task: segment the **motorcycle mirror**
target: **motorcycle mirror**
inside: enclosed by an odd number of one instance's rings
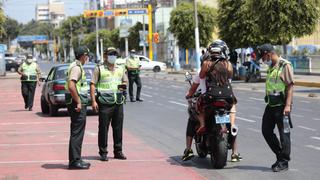
[[[187,72],[185,73],[186,81],[191,81],[192,79],[192,74],[189,72]]]

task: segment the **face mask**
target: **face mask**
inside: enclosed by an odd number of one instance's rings
[[[272,63],[271,59],[269,59],[264,62],[264,63],[269,66],[273,65],[272,64]]]
[[[108,57],[108,61],[110,64],[114,64],[116,60],[117,56],[111,55],[109,56]]]
[[[29,58],[25,60],[27,61],[26,62],[29,64],[31,64],[33,60],[34,59]]]

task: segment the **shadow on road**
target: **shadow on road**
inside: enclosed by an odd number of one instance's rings
[[[214,169],[211,164],[210,159],[211,158],[200,158],[196,156],[191,160],[187,161],[183,161],[181,160],[181,156],[172,156],[166,161],[168,162],[172,165],[188,167],[192,167],[200,169]],[[268,172],[272,172],[270,168],[268,167],[258,166],[242,165],[228,166],[228,165],[224,168],[220,170],[227,169],[236,169],[250,171],[257,171]],[[226,163],[230,163],[229,161]],[[218,170],[220,169],[215,169]]]
[[[10,112],[22,112],[29,111],[24,109],[19,109],[17,110],[10,110]]]
[[[47,170],[54,169],[64,169],[68,170],[68,165],[64,164],[43,164],[41,167],[45,169],[49,169]]]

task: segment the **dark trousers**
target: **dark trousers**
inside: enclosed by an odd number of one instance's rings
[[[283,114],[284,106],[273,107],[267,106],[266,106],[262,122],[262,133],[267,143],[273,152],[276,154],[277,160],[282,161],[289,161],[290,159],[291,146],[290,133],[284,133],[283,128]],[[274,132],[275,125],[277,125],[280,137],[280,143],[279,140]]]
[[[99,104],[99,122],[98,139],[99,153],[100,155],[108,153],[107,149],[108,143],[108,133],[110,122],[111,122],[112,129],[113,131],[114,153],[121,152],[122,150],[122,141],[123,121],[123,105],[115,105],[117,104],[111,105],[105,105]]]
[[[130,100],[133,100],[134,99],[133,92],[133,84],[136,83],[137,88],[136,95],[136,99],[140,99],[140,95],[142,86],[141,81],[139,74],[132,74],[129,70],[128,74],[129,84],[129,92]]]
[[[70,132],[69,151],[69,163],[70,163],[81,160],[81,154],[83,139],[85,131],[86,121],[86,114],[87,110],[85,105],[82,106],[82,108],[80,112],[76,112],[75,107],[76,109],[76,103],[72,102],[74,103],[67,105],[68,112],[70,116],[71,120],[70,128]]]
[[[30,82],[21,82],[21,89],[22,95],[24,99],[25,107],[28,108],[28,107],[31,108],[33,107],[34,98],[36,87],[36,83],[38,82],[34,82],[32,81]]]

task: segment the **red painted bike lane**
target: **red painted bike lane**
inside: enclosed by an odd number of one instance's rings
[[[94,115],[88,116],[85,137],[83,145],[82,154],[83,158],[91,163],[91,168],[88,170],[67,170],[68,160],[69,122],[69,118],[65,112],[60,113],[61,115],[57,117],[49,117],[42,115],[40,108],[40,94],[41,88],[37,86],[34,109],[33,111],[25,111],[20,89],[20,83],[18,79],[0,79],[0,179],[162,179],[205,179],[188,167],[184,167],[172,160],[165,154],[151,147],[136,137],[124,130],[124,152],[128,158],[127,160],[117,160],[112,158],[112,132],[109,132],[109,152],[110,158],[108,162],[103,162],[99,161],[97,142],[98,121],[98,117]]]

